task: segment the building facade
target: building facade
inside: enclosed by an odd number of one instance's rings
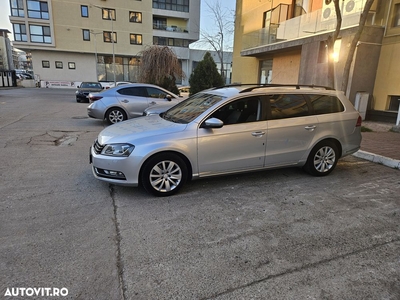
[[[191,70],[189,43],[199,40],[200,10],[200,0],[154,0],[150,1],[132,0],[92,0],[88,2],[73,0],[68,1],[56,0],[39,1],[35,0],[22,0],[20,1],[10,1],[10,21],[13,27],[14,39],[14,46],[27,52],[31,57],[33,71],[43,81],[50,83],[54,81],[63,82],[67,85],[71,82],[90,81],[136,81],[138,68],[140,61],[140,53],[146,46],[155,45],[164,45],[172,48],[181,62],[183,70]]]
[[[8,34],[10,34],[10,31],[6,29],[0,29],[0,71],[7,70],[14,70],[12,47],[10,41],[8,37]]]
[[[271,0],[267,1],[249,0],[237,0],[236,11],[232,82],[242,83],[282,83],[328,85],[328,63],[327,40],[336,27],[336,17],[333,1],[317,0]],[[400,0],[375,0],[355,52],[346,93],[353,103],[360,92],[369,93],[369,108],[378,111],[397,111],[400,92],[400,66],[397,62],[400,52]],[[335,87],[340,89],[345,61],[349,53],[349,46],[358,28],[361,14],[366,0],[345,0],[340,2],[342,17],[342,27],[335,45],[334,61],[335,67]]]

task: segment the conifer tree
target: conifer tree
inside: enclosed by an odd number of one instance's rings
[[[189,79],[190,87],[190,94],[192,95],[201,91],[209,88],[221,86],[224,84],[222,76],[218,72],[216,64],[213,59],[210,53],[206,52],[202,61],[200,61],[195,69],[191,75]]]

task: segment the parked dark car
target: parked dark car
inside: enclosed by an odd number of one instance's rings
[[[76,92],[76,101],[79,102],[89,102],[88,96],[90,92],[99,92],[103,90],[103,89],[102,85],[98,82],[82,82],[80,86],[78,86],[78,90]]]

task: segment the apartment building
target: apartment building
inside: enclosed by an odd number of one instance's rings
[[[33,71],[43,82],[60,84],[62,86],[72,85],[76,82],[87,81],[136,81],[138,66],[140,62],[140,53],[146,46],[155,45],[165,45],[172,48],[182,63],[182,68],[191,72],[192,64],[190,57],[189,44],[199,39],[200,14],[200,0],[91,0],[87,1],[71,0],[67,1],[61,0],[20,0],[10,2],[10,21],[13,27],[14,39],[14,46],[27,52],[31,57]]]
[[[232,82],[246,83],[286,83],[328,85],[328,57],[326,43],[328,36],[332,34],[336,25],[336,17],[333,1],[325,0],[237,0],[236,11]],[[353,104],[359,92],[369,93],[369,109],[382,112],[391,122],[398,108],[400,96],[400,66],[398,59],[400,52],[400,0],[375,0],[355,53],[351,70],[347,93]],[[366,0],[345,0],[340,2],[343,20],[339,37],[335,44],[335,51],[334,55],[336,88],[340,88],[345,61],[348,55],[349,46],[358,28],[361,13],[365,5]]]
[[[7,29],[0,29],[0,71],[8,70],[12,70],[14,69],[12,53],[12,49],[10,41],[8,37],[9,33],[11,32]]]

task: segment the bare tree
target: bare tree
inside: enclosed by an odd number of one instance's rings
[[[375,0],[367,0],[360,18],[358,29],[352,40],[349,50],[344,69],[343,70],[343,74],[341,86],[341,91],[346,92],[348,84],[350,69],[353,59],[357,44],[358,43],[364,28],[368,15],[370,9],[374,1]],[[328,4],[333,1],[335,9],[337,21],[335,30],[332,35],[329,36],[327,41],[328,53],[328,85],[333,88],[335,87],[334,62],[332,54],[334,53],[334,45],[340,33],[341,26],[342,22],[342,17],[340,7],[340,0],[324,0]]]
[[[219,61],[221,65],[221,74],[225,81],[224,55],[224,53],[226,40],[232,36],[233,30],[233,16],[231,11],[222,8],[219,0],[214,2],[212,4],[206,3],[209,12],[213,19],[217,31],[211,32],[201,31],[201,36],[202,40],[201,43],[205,43],[211,46],[212,49],[217,53]]]
[[[139,77],[139,81],[142,82],[155,84],[163,87],[173,92],[177,93],[177,89],[175,83],[176,78],[183,78],[184,74],[176,54],[172,50],[172,49],[166,46],[161,46],[153,45],[145,48],[139,55],[141,57],[141,61]]]

